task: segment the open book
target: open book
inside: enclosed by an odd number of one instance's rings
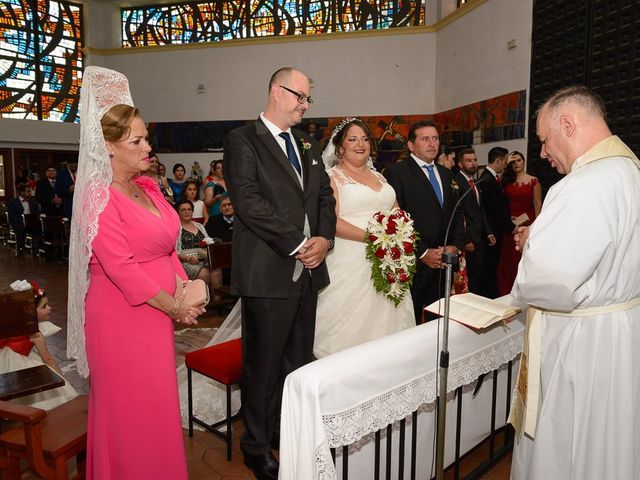
[[[477,329],[485,328],[499,321],[508,319],[521,311],[520,307],[505,304],[498,301],[470,293],[455,295],[451,296],[449,315],[451,319],[468,326]],[[429,312],[444,315],[444,299],[441,299],[424,308]]]

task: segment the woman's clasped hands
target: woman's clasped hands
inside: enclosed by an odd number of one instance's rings
[[[175,295],[173,308],[167,313],[174,321],[188,325],[196,325],[198,322],[196,318],[207,311],[204,307],[189,305],[184,299],[186,291],[183,288],[181,292]]]

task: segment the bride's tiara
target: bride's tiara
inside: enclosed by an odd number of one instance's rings
[[[338,124],[337,124],[332,133],[331,138],[333,138],[347,125],[357,120],[357,121],[361,121],[359,118],[355,117],[348,117],[344,119]]]

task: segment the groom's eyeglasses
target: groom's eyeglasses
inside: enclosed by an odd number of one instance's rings
[[[280,87],[296,96],[299,104],[304,104],[306,101],[309,105],[313,104],[313,100],[311,96],[307,96],[302,93],[296,91],[282,85],[278,85]]]

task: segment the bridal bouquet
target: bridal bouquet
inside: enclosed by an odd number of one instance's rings
[[[372,263],[371,277],[376,291],[383,294],[397,306],[401,301],[411,285],[416,267],[416,258],[414,252],[417,235],[413,227],[413,221],[408,213],[397,208],[390,211],[378,212],[370,219],[366,231],[366,256]]]

